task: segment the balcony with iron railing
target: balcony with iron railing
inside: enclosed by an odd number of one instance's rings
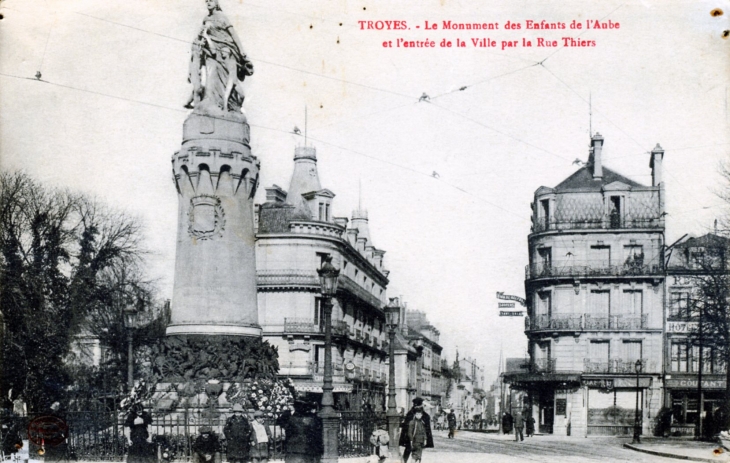
[[[625,214],[621,216],[614,214],[605,214],[600,218],[596,217],[592,218],[565,220],[560,220],[540,218],[535,221],[532,226],[532,233],[539,233],[553,231],[584,230],[605,230],[628,229],[661,229],[665,226],[664,221],[660,218],[652,218],[638,217],[634,218],[631,214]]]
[[[584,373],[605,373],[628,374],[636,374],[636,359],[632,360],[614,359],[584,359]],[[658,373],[657,368],[657,362],[645,359],[641,359],[642,365],[641,373]]]
[[[525,318],[525,331],[551,331],[558,332],[565,331],[569,332],[588,331],[613,331],[636,330],[648,329],[648,314],[635,315],[631,314],[610,315],[576,314],[541,314],[534,316]]]
[[[619,265],[613,265],[604,260],[591,260],[583,261],[570,259],[556,262],[536,262],[526,266],[525,271],[525,279],[559,278],[615,277],[627,277],[663,275],[664,271],[662,263],[644,263],[642,259],[634,259]]]

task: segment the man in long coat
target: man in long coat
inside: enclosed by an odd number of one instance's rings
[[[233,414],[226,422],[223,432],[226,438],[227,446],[227,458],[229,462],[244,462],[250,460],[251,446],[251,435],[252,431],[251,426],[247,418],[242,413],[244,408],[239,404],[234,404],[232,410]]]
[[[310,412],[311,405],[302,401],[295,401],[294,406],[295,410],[295,414],[286,413],[282,414],[276,423],[283,428],[285,437],[285,463],[314,463],[319,462],[323,453],[322,428],[321,419]]]
[[[405,447],[403,454],[403,463],[407,463],[408,460],[412,451],[411,441],[408,432],[410,422],[412,421],[416,412],[421,412],[422,415],[421,420],[424,424],[426,436],[426,443],[425,448],[433,448],[434,446],[431,427],[430,417],[424,410],[422,397],[417,397],[412,401],[413,405],[404,418],[404,420],[401,424],[401,432],[399,440],[399,446]]]

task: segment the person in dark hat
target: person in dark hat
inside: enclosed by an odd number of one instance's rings
[[[321,419],[312,412],[312,404],[298,400],[294,402],[294,413],[285,413],[277,420],[277,424],[283,428],[285,437],[285,463],[315,463],[319,462],[323,453],[322,428]]]
[[[125,425],[130,428],[130,439],[131,443],[128,454],[128,463],[144,463],[154,460],[154,450],[147,441],[149,436],[148,427],[152,421],[151,415],[145,411],[142,404],[138,403],[131,407],[126,419]]]
[[[227,446],[227,458],[230,463],[241,463],[250,460],[251,444],[250,445],[252,431],[248,419],[243,414],[243,408],[241,404],[235,404],[232,408],[232,414],[226,422],[223,432],[226,438]]]
[[[193,463],[221,463],[221,447],[218,436],[213,432],[211,426],[204,426],[200,428],[200,434],[195,440],[192,445],[193,455]]]
[[[433,448],[434,446],[432,434],[430,416],[424,411],[423,400],[421,397],[417,397],[411,401],[413,405],[404,418],[404,420],[401,424],[401,432],[399,440],[399,446],[405,447],[403,454],[403,463],[407,463],[412,451],[411,440],[409,434],[409,426],[417,412],[420,414],[420,420],[423,424],[424,431],[426,439],[424,448]]]

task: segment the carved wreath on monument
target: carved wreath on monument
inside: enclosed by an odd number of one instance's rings
[[[225,226],[225,212],[218,197],[210,195],[200,195],[195,197],[191,198],[188,214],[189,221],[188,228],[188,233],[193,237],[200,240],[211,239],[217,237],[221,237]]]

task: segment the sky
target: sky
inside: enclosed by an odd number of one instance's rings
[[[388,296],[402,295],[410,309],[423,310],[439,330],[446,357],[453,360],[455,351],[478,360],[488,381],[496,379],[500,349],[505,357],[524,357],[526,348],[523,317],[498,317],[496,291],[523,296],[532,195],[539,186],[554,186],[580,167],[574,160],[587,161],[590,131],[604,135],[604,165],[646,185],[651,183],[648,152],[659,142],[665,150],[667,244],[686,234],[705,234],[723,207],[715,193],[721,185],[718,167],[728,154],[728,45],[721,32],[730,29],[728,2],[630,0],[626,1],[406,0],[395,3],[382,0],[247,1],[221,0],[221,8],[233,24],[256,70],[246,81],[245,111],[251,126],[252,151],[261,161],[261,187],[255,201],[265,201],[263,188],[276,184],[288,189],[295,147],[306,142],[292,130],[307,127],[307,143],[317,148],[321,185],[335,193],[334,216],[349,216],[360,200],[369,212],[373,245],[386,251],[385,264],[391,270]],[[175,247],[177,199],[169,160],[180,144],[190,86],[187,80],[190,46],[207,11],[203,0],[2,0],[0,28],[0,169],[21,169],[48,185],[82,191],[140,218],[144,225],[150,275],[159,281],[161,298],[171,298]],[[443,30],[443,23],[497,23],[497,30]],[[565,29],[527,29],[526,20],[565,24]],[[434,41],[434,47],[398,47],[399,41]],[[404,30],[367,29],[370,20],[375,28],[396,20]],[[594,20],[614,26],[610,29],[586,29]],[[564,37],[594,45],[564,47]],[[488,47],[475,47],[471,39],[487,39]],[[720,16],[710,14],[718,5],[726,8]],[[570,29],[574,19],[583,29]],[[521,29],[505,29],[507,21]]]

